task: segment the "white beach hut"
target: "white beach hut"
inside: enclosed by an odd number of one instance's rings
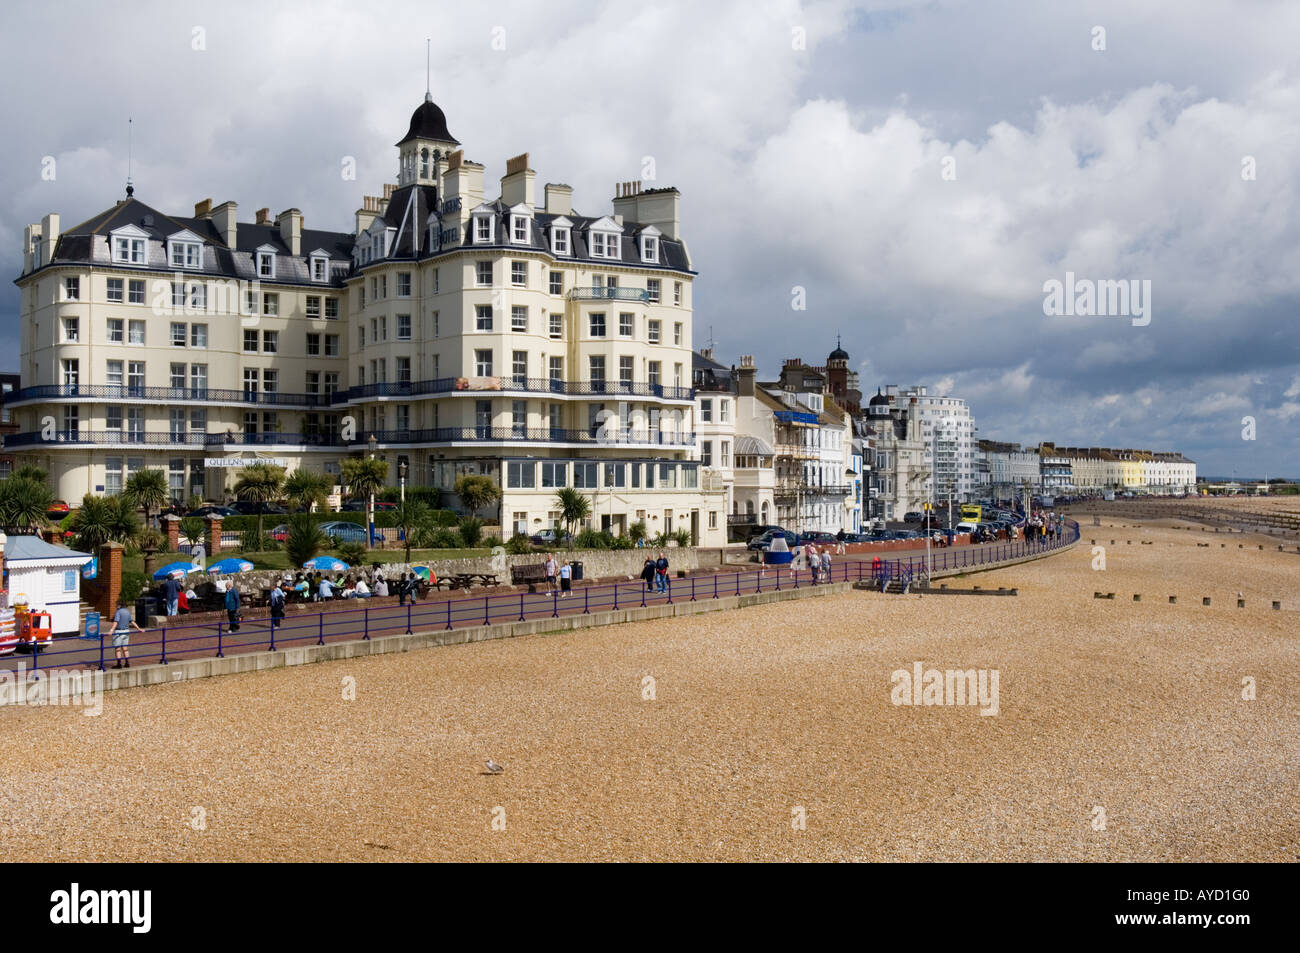
[[[54,633],[76,633],[80,624],[80,584],[82,567],[92,559],[91,555],[48,543],[36,536],[8,536],[4,543],[3,554],[9,605],[24,597],[32,610],[48,612],[50,616]]]

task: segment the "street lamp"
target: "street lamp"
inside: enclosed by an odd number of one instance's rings
[[[404,506],[405,497],[404,493],[407,471],[408,467],[407,462],[404,460],[399,463],[398,472],[399,470],[400,500]]]
[[[369,539],[373,547],[375,534],[374,517],[374,495],[372,487],[368,502],[368,518],[367,516]],[[372,432],[368,440],[371,461],[375,459],[375,453],[378,441]]]

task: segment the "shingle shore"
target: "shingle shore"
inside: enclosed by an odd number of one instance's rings
[[[0,709],[7,743],[0,757],[5,824],[0,849],[10,860],[421,860],[425,859],[830,860],[1295,860],[1300,854],[1300,615],[1300,555],[1249,533],[1197,547],[1215,534],[1165,529],[1166,523],[1092,526],[1083,518],[1084,544],[1061,556],[969,577],[974,585],[1019,587],[1019,598],[885,596],[861,592],[729,612],[251,673],[105,695],[103,716],[88,719],[75,709]],[[983,718],[976,707],[894,705],[890,673],[924,667],[998,670],[999,714]],[[1106,569],[1094,570],[1093,536],[1105,546]],[[488,756],[507,767],[499,776],[480,774]],[[1255,679],[1257,699],[1241,699],[1245,677]],[[348,678],[355,679],[355,701],[341,697]],[[1117,592],[1114,602],[1091,598],[1097,590]]]

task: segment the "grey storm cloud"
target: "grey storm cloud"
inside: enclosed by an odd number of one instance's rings
[[[578,211],[607,210],[615,181],[639,178],[649,159],[657,183],[682,189],[682,230],[697,265],[695,345],[713,338],[724,362],[752,352],[767,377],[789,356],[821,361],[840,333],[869,391],[883,383],[942,383],[971,403],[982,437],[1184,450],[1204,472],[1300,476],[1300,348],[1292,325],[1300,273],[1300,70],[1292,39],[1300,33],[1300,5],[1258,2],[875,2],[405,4],[36,4],[10,10],[0,47],[7,79],[0,232],[11,277],[19,274],[21,226],[57,210],[68,227],[120,198],[126,174],[126,118],[133,115],[136,195],[158,208],[187,212],[198,199],[237,200],[243,209],[300,207],[313,227],[350,229],[353,209],[395,175],[395,143],[425,89],[424,37],[432,37],[433,93],[469,156],[500,176],[506,157],[527,151],[540,180],[572,183]],[[1088,280],[1150,280],[1151,324],[1136,328],[1126,316],[1044,315],[1044,284],[1069,272]],[[0,333],[10,369],[17,365],[17,292],[0,289]],[[1256,417],[1258,440],[1241,440],[1242,417]],[[806,290],[807,311],[791,310],[794,288]],[[40,177],[46,156],[58,164],[53,182]],[[339,174],[346,159],[356,160],[355,182]]]

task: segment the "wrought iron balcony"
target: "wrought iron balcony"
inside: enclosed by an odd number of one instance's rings
[[[437,444],[463,442],[478,442],[487,443],[510,442],[561,443],[608,447],[631,446],[654,446],[688,448],[695,445],[694,432],[670,433],[654,433],[642,431],[631,431],[601,435],[599,429],[579,430],[555,428],[499,427],[453,427],[374,431],[377,444]],[[353,441],[353,445],[362,445],[368,442],[371,432],[359,432]]]
[[[37,385],[22,388],[8,395],[5,402],[9,405],[39,401],[63,400],[94,401],[155,401],[168,403],[233,404],[285,407],[327,407],[339,398],[312,394],[212,388],[139,386],[135,385]]]
[[[609,300],[649,302],[649,290],[615,287],[591,287],[585,288],[579,287],[571,290],[568,296],[575,300]]]
[[[389,382],[355,386],[335,394],[335,403],[387,397],[405,398],[450,393],[469,393],[489,395],[499,393],[530,393],[569,396],[618,396],[655,398],[666,400],[689,401],[694,399],[694,391],[690,388],[638,382],[610,381],[568,381],[555,379],[506,376],[445,378],[408,382]]]
[[[267,433],[245,433],[235,432],[215,433],[77,429],[56,431],[47,435],[42,432],[26,432],[8,435],[4,439],[5,449],[37,446],[52,447],[66,445],[124,446],[195,447],[228,446],[282,446],[343,447],[343,443],[337,434],[327,433],[304,434],[275,432]]]

